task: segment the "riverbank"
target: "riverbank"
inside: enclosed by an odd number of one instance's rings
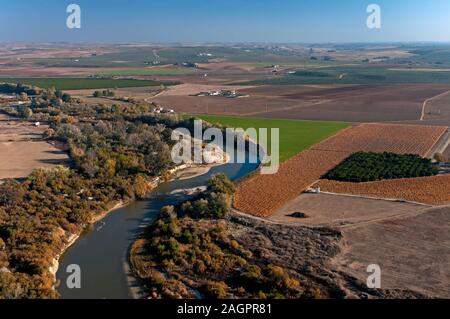
[[[63,247],[58,255],[54,257],[52,264],[49,269],[49,271],[54,278],[56,283],[56,274],[59,268],[59,263],[60,259],[63,255],[80,237],[83,231],[82,229],[79,234],[66,233],[66,238],[64,239],[65,243]],[[100,221],[108,215],[114,211],[124,207],[128,205],[129,203],[121,201],[112,208],[102,213],[92,217],[88,225],[92,225]]]
[[[126,207],[135,201],[120,201],[114,205],[111,209],[105,211],[92,217],[84,229],[81,229],[77,234],[65,233],[64,243],[65,243],[53,260],[52,264],[49,269],[49,271],[56,281],[56,273],[58,272],[60,264],[60,260],[72,245],[73,246],[82,235],[84,230],[87,227],[101,221],[113,212],[122,208]],[[213,167],[218,166],[218,164],[212,164],[191,166],[191,165],[182,164],[160,176],[152,179],[148,181],[149,189],[149,194],[160,185],[165,182],[170,181],[174,175],[185,170],[193,169],[197,170],[199,174],[201,173],[206,174]]]

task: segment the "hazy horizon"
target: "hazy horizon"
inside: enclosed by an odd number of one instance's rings
[[[446,12],[450,12],[450,2],[446,0],[427,1],[423,0],[410,1],[406,0],[344,0],[340,1],[326,0],[258,0],[230,0],[226,1],[182,0],[170,0],[162,2],[137,0],[130,0],[125,3],[119,0],[105,0],[89,1],[85,0],[57,1],[48,0],[38,1],[24,0],[20,1],[0,0],[0,42],[73,43],[147,43],[162,44],[185,43],[249,43],[316,44],[390,43],[450,42],[450,21]],[[67,29],[66,24],[67,17],[66,8],[71,2],[81,6],[81,29]],[[381,7],[381,29],[368,29],[366,22],[369,15],[366,11],[368,5],[374,3]]]

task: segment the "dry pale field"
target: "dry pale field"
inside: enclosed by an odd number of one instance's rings
[[[158,96],[187,96],[195,94],[202,92],[210,91],[227,90],[239,90],[248,87],[238,86],[219,85],[209,84],[182,84],[170,87],[165,91]]]
[[[10,121],[7,116],[0,114],[0,179],[11,178],[23,178],[29,175],[33,169],[41,167],[50,168],[67,162],[68,158],[67,154],[41,139],[41,135],[46,126],[36,127],[30,123],[14,121]]]
[[[424,177],[408,179],[387,180],[364,183],[351,183],[326,180],[321,180],[317,185],[321,187],[322,191],[343,194],[348,194],[381,198],[393,199],[410,201],[435,205],[442,205],[450,203],[450,174],[445,175],[440,175],[429,177]]]
[[[153,96],[159,92],[160,87],[137,87],[135,88],[119,88],[114,90],[116,98],[132,98],[138,102],[144,103],[145,100]],[[101,104],[110,106],[114,104],[131,105],[130,103],[122,101],[116,100],[114,98],[102,97],[97,98],[93,97],[93,93],[98,89],[86,89],[82,90],[71,90],[65,91],[73,96],[81,98],[86,104],[91,105]]]
[[[406,215],[417,214],[430,208],[430,206],[417,204],[356,197],[327,194],[310,194],[304,193],[274,212],[268,219],[275,222],[314,226],[342,227],[362,224],[379,220],[383,220]],[[307,218],[299,218],[291,217],[290,215],[297,212],[306,214]]]
[[[407,216],[403,218],[380,221],[347,228],[342,230],[343,238],[343,250],[336,256],[332,262],[337,269],[354,277],[365,283],[369,274],[366,271],[368,264],[378,264],[381,268],[381,283],[382,289],[409,289],[431,297],[450,298],[450,255],[449,251],[450,243],[450,207],[430,208],[419,215]]]

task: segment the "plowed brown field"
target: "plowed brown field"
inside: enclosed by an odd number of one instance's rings
[[[449,145],[446,150],[445,150],[443,154],[446,161],[449,162],[450,162],[450,145]]]
[[[254,175],[240,183],[237,188],[234,200],[234,207],[240,211],[258,216],[266,217],[270,215],[276,210],[295,198],[318,180],[323,175],[353,153],[358,151],[391,152],[401,154],[416,154],[427,157],[433,147],[446,131],[448,127],[392,124],[362,124],[355,127],[344,130],[281,164],[278,173],[273,175]],[[427,178],[387,181],[363,184],[339,183],[321,181],[319,185],[324,187],[325,191],[401,199],[432,204],[441,204],[450,201],[450,176],[438,176]]]
[[[450,175],[438,175],[438,176],[407,179],[389,180],[365,183],[352,183],[323,180],[317,183],[321,190],[326,192],[364,196],[382,198],[403,200],[435,205],[441,205],[450,203]]]

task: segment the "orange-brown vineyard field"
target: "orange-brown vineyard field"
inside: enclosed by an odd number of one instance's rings
[[[324,174],[338,164],[349,155],[342,152],[332,152],[311,150],[307,150],[300,153],[296,156],[281,164],[280,168],[277,174],[267,175],[254,175],[240,183],[237,188],[234,199],[234,205],[239,211],[263,217],[269,216],[273,211],[280,207],[285,203],[295,198]]]
[[[314,146],[309,150],[304,151],[280,165],[280,169],[277,174],[269,175],[256,174],[244,180],[238,185],[234,199],[234,207],[239,211],[262,217],[270,216],[277,209],[298,196],[351,154],[358,151],[391,152],[401,154],[417,154],[423,156],[428,156],[432,149],[447,130],[447,127],[439,126],[428,126],[393,124],[363,124],[344,130]],[[403,180],[374,183],[364,186],[358,186],[351,183],[340,184],[326,181],[321,181],[319,185],[324,186],[324,190],[342,193],[369,195],[377,197],[397,198],[433,204],[440,204],[449,201],[450,177],[446,176],[412,179],[407,183]],[[358,187],[362,187],[361,191]]]
[[[364,183],[351,183],[326,180],[322,180],[316,184],[325,192],[355,195],[369,197],[403,200],[417,202],[434,205],[441,205],[450,203],[450,175],[438,175],[438,176],[414,178],[410,179],[388,180]]]
[[[369,123],[360,125],[351,129],[344,131],[337,135],[317,145],[312,148],[319,150],[351,152],[352,153],[360,151],[385,152],[390,152],[400,154],[416,154],[424,157],[429,155],[432,148],[447,130],[448,128],[444,126],[429,126],[389,124],[373,124]]]

